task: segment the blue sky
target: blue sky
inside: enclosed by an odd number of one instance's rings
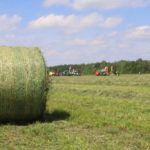
[[[104,60],[109,61],[117,61],[122,59],[133,60],[140,58],[150,60],[150,0],[136,0],[132,1],[128,0],[26,0],[28,1],[20,0],[0,0],[0,45],[13,46],[33,46],[40,47],[44,55],[48,65],[71,64],[75,64],[97,62]]]

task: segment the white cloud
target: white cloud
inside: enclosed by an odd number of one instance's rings
[[[146,6],[150,4],[150,0],[133,0],[135,1],[127,0],[110,0],[112,1],[108,0],[44,0],[44,6],[59,5],[63,5],[70,6],[76,9],[83,9],[90,8],[103,9],[107,9],[124,8],[131,8],[142,7]]]
[[[120,17],[110,17],[106,19],[102,25],[104,27],[111,28],[116,26],[122,23],[123,19]]]
[[[150,26],[148,25],[144,25],[146,26],[141,26],[131,29],[129,29],[131,30],[127,32],[126,35],[127,38],[136,39],[150,39]]]
[[[73,45],[80,46],[85,46],[87,43],[87,41],[83,39],[75,38],[77,39],[72,40],[68,42],[67,41],[67,45],[72,45],[75,46]]]
[[[144,26],[132,28],[128,30],[120,31],[116,31],[116,29],[113,31],[104,31],[103,33],[97,29],[97,34],[90,34],[90,31],[87,30],[86,34],[81,35],[80,31],[78,34],[57,34],[53,33],[49,30],[44,31],[42,30],[39,32],[32,30],[25,30],[21,32],[17,32],[15,31],[10,33],[6,33],[0,36],[0,45],[8,45],[33,46],[37,46],[41,48],[47,61],[48,65],[65,64],[83,63],[96,62],[104,60],[110,61],[114,61],[122,59],[131,59],[131,60],[140,58],[145,59],[150,59],[150,42],[144,38],[140,39],[134,37],[141,37],[139,35],[143,35],[143,32],[146,38],[148,39],[149,35],[145,35],[145,32],[148,32],[149,26],[142,25]],[[134,32],[138,30],[142,30],[138,36],[129,37],[127,38],[127,34],[136,33]]]
[[[142,7],[149,4],[150,2],[149,0],[133,0],[135,1],[127,0],[110,0],[112,1],[108,0],[74,0],[74,8],[79,9],[89,8],[93,7],[91,8],[104,9],[112,9],[116,8],[129,7],[133,7],[131,8],[138,7]]]
[[[6,31],[15,29],[20,22],[21,21],[21,17],[16,15],[10,16],[3,14],[5,15],[0,15],[0,31]]]
[[[56,50],[47,50],[46,52],[45,50],[45,55],[48,57],[56,57],[62,55],[61,53]]]
[[[75,39],[67,41],[66,45],[67,43],[67,45],[76,46],[84,46],[88,47],[88,46],[92,47],[97,46],[104,46],[105,45],[105,41],[101,38],[97,38],[88,40],[87,39],[75,38]]]
[[[32,21],[29,23],[29,27],[32,28],[36,29],[43,28],[62,28],[66,31],[73,31],[71,32],[80,31],[82,29],[84,29],[90,27],[96,27],[111,28],[117,26],[122,23],[123,19],[120,17],[113,17],[105,18],[102,16],[96,13],[93,13],[86,16],[84,16],[68,15],[69,16],[59,15],[51,14],[47,16],[43,16],[37,19]]]
[[[44,0],[44,6],[48,7],[46,6],[59,5],[66,5],[70,3],[70,1],[68,0]]]

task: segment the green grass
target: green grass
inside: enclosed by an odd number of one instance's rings
[[[150,75],[125,75],[123,76],[99,77],[93,76],[71,77],[53,77],[52,80],[53,84],[48,95],[47,108],[47,113],[45,117],[45,121],[38,121],[34,123],[26,125],[20,125],[0,124],[0,149],[16,149],[20,150],[22,149],[59,150],[150,150]]]

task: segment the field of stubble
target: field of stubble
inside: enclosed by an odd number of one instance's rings
[[[48,94],[47,108],[47,112],[45,115],[43,120],[28,124],[21,125],[13,124],[0,124],[0,149],[21,150],[31,149],[48,150],[150,150],[150,75],[122,75],[120,76],[100,77],[92,76],[70,77],[52,77],[52,85],[50,85],[50,90]]]

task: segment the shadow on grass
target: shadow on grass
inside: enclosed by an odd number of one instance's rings
[[[49,113],[50,112],[45,112],[42,117],[36,120],[32,121],[21,121],[11,122],[13,121],[2,122],[1,121],[0,126],[3,125],[8,125],[6,124],[13,125],[24,126],[36,123],[37,121],[41,123],[50,123],[54,121],[57,121],[66,120],[70,117],[70,113],[67,112],[62,110],[54,110],[53,112]]]
[[[70,117],[70,113],[69,113],[65,111],[60,110],[56,110],[51,113],[46,113],[44,114],[42,120],[41,118],[41,122],[50,122],[62,120],[66,120]]]

